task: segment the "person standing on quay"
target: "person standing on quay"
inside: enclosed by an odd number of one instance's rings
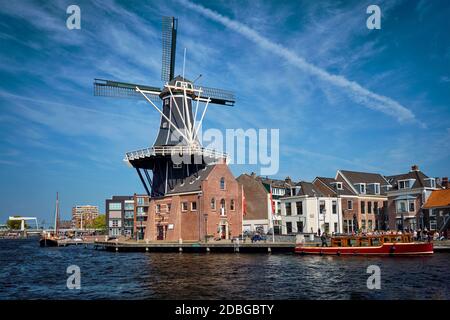
[[[323,232],[321,236],[322,246],[322,247],[326,247],[328,246],[327,243],[327,236],[325,232]]]

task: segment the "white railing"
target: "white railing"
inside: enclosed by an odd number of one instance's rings
[[[201,147],[183,146],[164,146],[160,147],[153,147],[130,152],[127,152],[124,160],[131,160],[140,159],[157,155],[163,155],[161,156],[178,154],[181,155],[200,155],[208,157],[221,159],[226,159],[227,157],[226,153],[219,152],[215,150]]]

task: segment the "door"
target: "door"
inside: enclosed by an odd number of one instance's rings
[[[167,226],[157,226],[157,240],[163,240],[165,239],[165,235],[167,230]]]
[[[226,225],[221,225],[221,239],[226,239],[227,237],[226,229]]]

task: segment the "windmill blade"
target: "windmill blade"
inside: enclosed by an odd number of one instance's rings
[[[231,106],[233,106],[235,102],[235,96],[233,92],[216,88],[212,88],[200,86],[194,86],[195,89],[201,89],[202,91],[200,98],[204,98],[205,99],[209,98],[211,99],[210,103]]]
[[[156,93],[147,93],[147,96],[156,102],[160,102],[159,94],[162,90],[160,88],[137,84],[127,83],[101,79],[94,79],[94,95],[97,96],[118,97],[121,98],[143,98],[142,94],[136,91],[136,87],[139,87],[141,90],[154,92]]]
[[[173,17],[162,17],[162,60],[161,81],[168,82],[174,78],[175,64],[176,42],[178,20]]]

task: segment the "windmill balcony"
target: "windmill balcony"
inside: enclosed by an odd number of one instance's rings
[[[219,152],[213,149],[206,148],[195,146],[156,146],[158,147],[153,147],[130,152],[126,153],[125,161],[130,161],[138,159],[141,159],[158,155],[160,156],[180,154],[180,155],[187,154],[195,155],[196,154],[219,159],[227,158],[226,153]]]

